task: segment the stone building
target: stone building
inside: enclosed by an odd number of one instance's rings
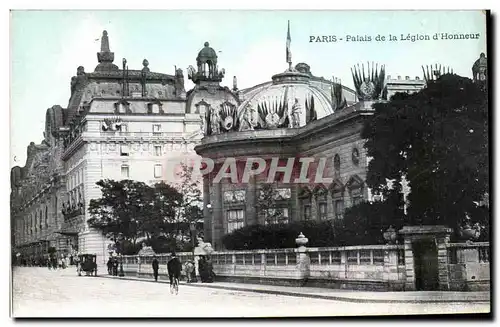
[[[205,136],[194,150],[212,166],[204,176],[204,196],[205,238],[213,243],[214,249],[222,249],[222,236],[246,225],[279,223],[302,220],[325,220],[342,219],[345,209],[359,202],[376,200],[365,183],[369,160],[360,134],[365,120],[374,114],[372,106],[375,102],[389,100],[396,92],[411,93],[420,91],[430,81],[446,73],[454,73],[447,67],[438,66],[423,68],[424,78],[385,78],[385,66],[368,66],[366,71],[358,65],[353,68],[354,91],[335,81],[328,81],[314,76],[307,64],[301,63],[292,68],[287,49],[287,61],[290,66],[285,72],[272,76],[271,81],[238,92],[238,106],[209,106],[206,115]],[[482,55],[473,68],[474,80],[486,80],[486,57]],[[409,192],[408,186],[403,184],[403,192]]]
[[[205,235],[217,250],[222,247],[221,239],[223,235],[246,225],[321,219],[341,219],[345,208],[370,197],[365,183],[368,160],[359,134],[364,120],[370,115],[372,103],[381,97],[384,86],[383,67],[375,73],[376,79],[362,79],[360,72],[356,75],[359,79],[355,85],[359,93],[344,86],[313,76],[308,65],[302,63],[272,77],[272,81],[240,92],[240,104],[229,111],[221,106],[208,109],[206,135],[195,149],[199,155],[214,162],[212,173],[204,175]],[[245,168],[250,168],[255,162],[248,159],[257,157],[265,168],[260,173],[245,177]],[[271,207],[261,208],[260,201],[268,195],[275,198]],[[222,173],[232,168],[227,158],[234,158],[234,166],[237,171],[232,177]],[[272,193],[264,194],[264,184],[272,185]],[[324,178],[323,182],[317,182],[317,178]],[[301,175],[303,169],[309,173]]]

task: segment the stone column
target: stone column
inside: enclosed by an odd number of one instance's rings
[[[438,272],[439,290],[446,291],[450,289],[449,277],[448,264],[448,254],[447,245],[449,242],[450,237],[448,233],[448,235],[439,235],[436,239],[437,243],[438,259]]]
[[[203,179],[203,205],[204,227],[204,241],[212,243],[212,227],[211,229],[212,223],[212,209],[208,207],[209,203],[212,207],[210,196],[210,180],[208,176],[204,174]]]
[[[414,260],[413,255],[412,244],[412,240],[408,238],[404,238],[404,245],[405,267],[405,273],[406,277],[405,284],[405,291],[413,291],[416,289],[415,278]]]
[[[221,250],[222,246],[221,239],[224,233],[224,224],[222,202],[222,187],[221,183],[213,183],[214,193],[214,199],[212,199],[212,206],[213,210],[212,215],[212,243],[214,250]]]
[[[245,213],[246,225],[253,225],[258,223],[257,197],[257,193],[256,180],[255,176],[250,176],[246,191],[246,211]]]
[[[308,279],[310,275],[310,258],[305,245],[307,244],[308,240],[301,232],[296,240],[296,244],[298,245],[297,251],[297,255],[296,276],[300,282],[300,285],[303,286],[306,284]]]

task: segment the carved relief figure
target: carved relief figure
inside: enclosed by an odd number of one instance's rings
[[[220,122],[219,113],[217,108],[210,108],[211,132],[211,134],[219,134],[220,132]]]
[[[249,103],[246,107],[245,112],[243,118],[241,122],[240,131],[252,130],[254,129],[253,116],[255,110],[253,108]]]
[[[207,135],[207,128],[206,123],[207,125],[206,118],[206,113],[204,111],[200,111],[199,113],[200,117],[200,130],[204,133],[202,134]]]
[[[292,107],[290,117],[290,127],[294,128],[298,128],[300,125],[300,115],[302,112],[302,108],[299,102],[299,98],[295,98],[295,102],[293,106]]]

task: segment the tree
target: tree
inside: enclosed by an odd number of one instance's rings
[[[182,198],[181,194],[171,186],[159,183],[151,187],[142,182],[127,180],[118,181],[110,180],[101,180],[95,184],[101,187],[102,198],[91,200],[89,206],[90,219],[88,224],[92,227],[100,230],[120,248],[122,253],[125,249],[138,249],[137,239],[144,237],[148,240],[158,237],[164,233],[168,232],[168,224],[178,211]]]
[[[409,204],[405,223],[416,224],[440,224],[455,227],[461,223],[466,213],[475,212],[479,202],[489,190],[488,153],[488,98],[486,89],[467,78],[447,74],[435,81],[430,81],[426,88],[415,94],[397,94],[387,103],[374,104],[375,115],[367,120],[362,133],[368,154],[371,158],[368,169],[367,184],[376,193],[381,193],[384,198],[398,198],[400,193],[399,186],[403,179],[407,180],[411,189],[408,198]],[[392,182],[393,188],[388,187],[388,182]]]
[[[180,192],[170,185],[161,182],[156,184],[151,188],[152,196],[152,211],[151,218],[144,221],[142,229],[148,239],[152,237],[156,238],[163,234],[170,232],[169,225],[173,220],[174,222],[177,212],[182,204],[183,197]]]
[[[202,206],[203,202],[201,196],[201,190],[200,181],[194,173],[194,167],[182,164],[179,176],[180,181],[172,186],[182,195],[182,197],[176,210],[175,218],[171,220],[169,225],[171,234],[175,236],[188,234],[190,229],[190,224],[195,223],[203,218]],[[179,249],[185,246],[179,242],[178,247]]]

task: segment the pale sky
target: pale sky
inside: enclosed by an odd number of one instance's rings
[[[148,59],[151,71],[174,74],[174,65],[184,70],[187,91],[194,85],[187,78],[186,68],[190,65],[196,66],[196,56],[206,40],[218,53],[219,66],[227,71],[222,84],[232,87],[232,76],[237,76],[239,89],[271,80],[271,76],[286,69],[285,52],[287,20],[291,25],[291,46],[293,63],[306,62],[315,76],[338,77],[348,88],[353,86],[350,68],[357,63],[375,62],[386,66],[386,75],[422,77],[421,65],[439,64],[451,66],[460,76],[471,77],[471,67],[482,51],[486,53],[485,16],[479,11],[269,11],[12,11],[11,18],[11,98],[10,104],[11,142],[10,166],[25,165],[26,148],[32,140],[38,144],[43,138],[46,109],[56,104],[66,107],[70,96],[70,81],[78,66],[84,66],[86,72],[92,72],[96,66],[102,30],[108,30],[111,51],[115,53],[115,64],[121,67],[121,59],[126,57],[130,69],[142,69],[142,59]],[[431,41],[416,41],[376,42],[374,36],[391,34],[399,38],[408,34],[429,34]],[[434,33],[480,33],[479,40],[432,40]],[[345,40],[334,43],[309,42],[310,36],[334,35]],[[372,35],[372,42],[345,42],[346,35]]]

